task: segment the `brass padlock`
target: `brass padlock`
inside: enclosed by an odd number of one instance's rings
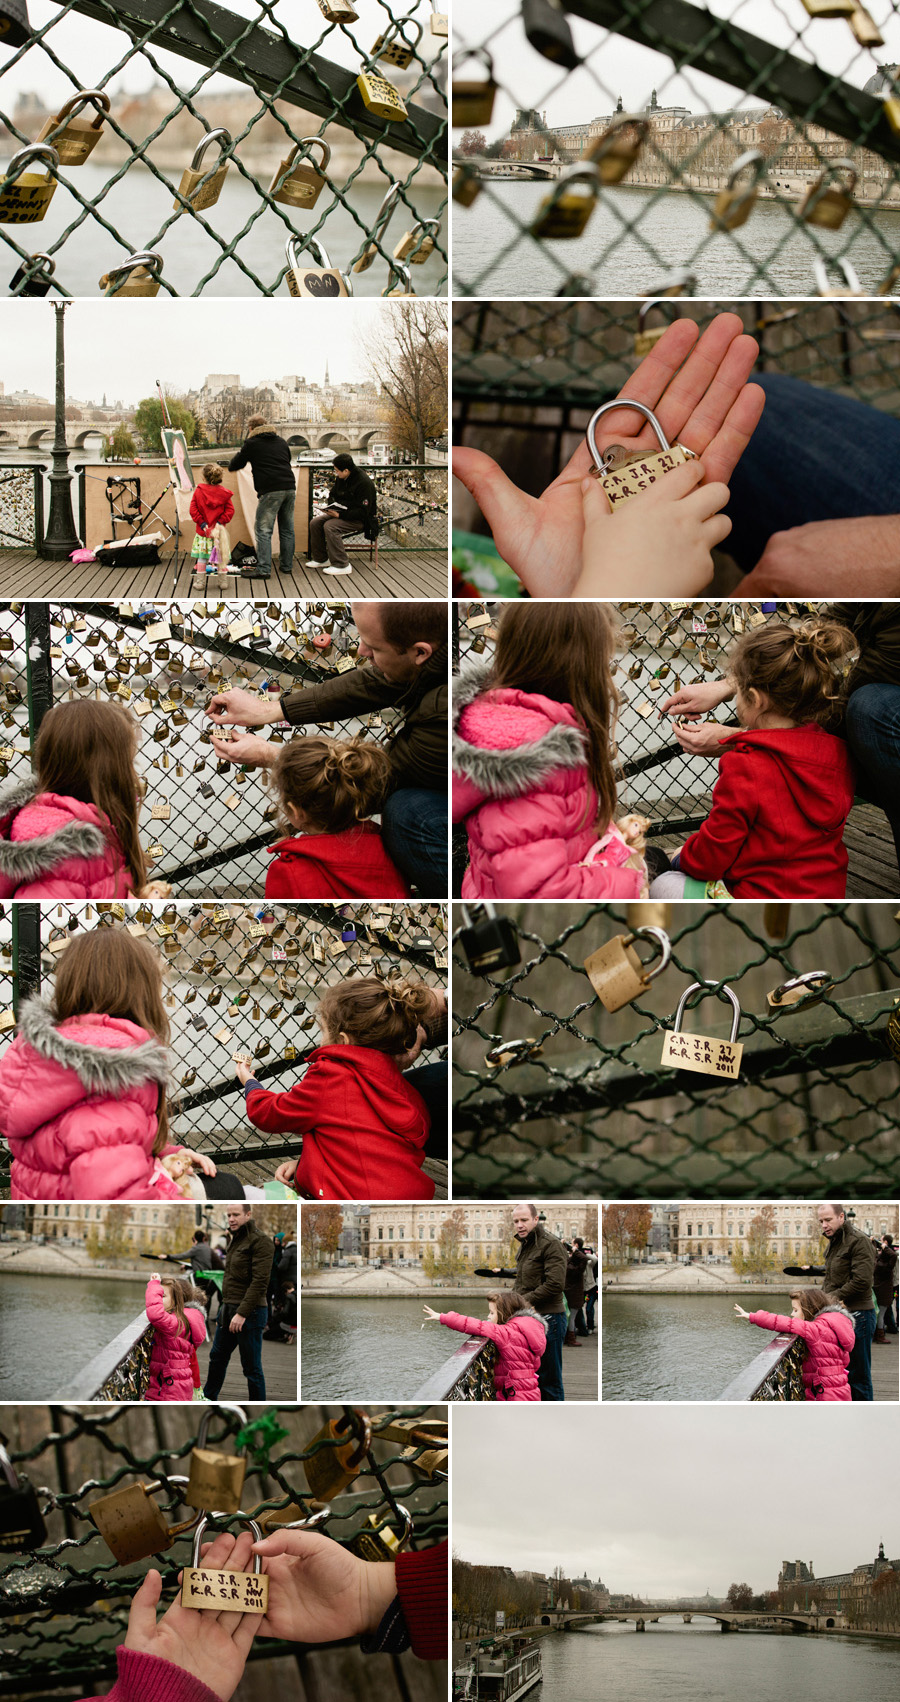
[[[325,174],[331,158],[331,146],[320,136],[306,136],[296,141],[287,158],[278,166],[266,193],[274,200],[289,205],[309,209],[315,205],[328,180]],[[321,165],[318,169],[305,158],[297,159],[302,149],[307,153],[314,148],[322,149]]]
[[[633,117],[626,114],[619,114],[596,141],[589,145],[584,154],[584,161],[596,165],[602,184],[606,186],[617,184],[637,161],[642,147],[650,131],[650,121]]]
[[[386,78],[374,71],[365,71],[357,77],[357,87],[367,108],[377,117],[386,121],[401,122],[407,118],[407,109],[397,88]]]
[[[158,253],[143,251],[132,255],[100,278],[99,285],[105,298],[154,297],[160,292],[162,259]]]
[[[175,1537],[193,1528],[197,1522],[196,1514],[186,1521],[170,1526],[161,1510],[151,1498],[153,1491],[165,1486],[158,1482],[147,1484],[135,1482],[98,1499],[87,1506],[87,1513],[119,1564],[127,1565],[166,1551],[173,1546]],[[168,1478],[168,1483],[186,1483],[185,1478]]]
[[[369,1514],[365,1525],[350,1541],[347,1545],[351,1552],[365,1561],[375,1563],[393,1561],[402,1552],[410,1538],[414,1527],[412,1516],[405,1506],[396,1502],[396,1511],[403,1517],[403,1528],[399,1537],[377,1512]]]
[[[616,936],[584,960],[584,968],[605,1009],[610,1012],[618,1011],[645,992],[651,983],[668,965],[671,955],[671,946],[668,935],[662,929],[647,927],[637,929],[626,935]],[[653,969],[642,961],[634,947],[637,939],[649,939],[660,960]]]
[[[671,302],[666,298],[664,303],[662,298],[652,297],[642,303],[638,315],[638,327],[634,340],[633,351],[636,357],[642,358],[647,355],[661,338],[674,318],[680,317],[681,309],[677,302]],[[672,317],[664,325],[647,329],[646,322],[651,312],[656,311],[661,312],[670,311]]]
[[[399,181],[391,181],[384,195],[373,225],[370,239],[360,258],[351,265],[351,272],[355,274],[363,272],[371,266],[379,254],[378,244],[382,244],[400,189]]]
[[[332,267],[324,246],[314,237],[301,238],[294,233],[286,240],[287,280],[290,295],[296,298],[331,299],[350,296],[352,292],[349,277]],[[309,248],[315,263],[305,265],[300,258],[303,247]]]
[[[741,1008],[736,995],[728,985],[698,980],[691,984],[682,995],[677,1008],[673,1030],[665,1032],[661,1063],[677,1069],[718,1076],[733,1080],[738,1079],[743,1047],[737,1039],[741,1017]],[[681,1032],[681,1023],[688,1000],[693,993],[700,991],[703,996],[708,996],[710,989],[720,992],[731,1002],[733,1013],[730,1041],[725,1041],[712,1037]]]
[[[61,107],[55,117],[47,120],[36,139],[37,143],[43,143],[68,116],[68,121],[60,132],[52,138],[51,146],[56,150],[61,165],[73,167],[84,163],[100,139],[104,118],[110,109],[110,98],[100,90],[81,90]],[[78,114],[89,104],[98,109],[93,119],[79,118]]]
[[[859,297],[864,293],[857,273],[849,260],[844,257],[837,257],[829,262],[821,255],[814,260],[814,273],[817,295],[826,298],[839,298],[848,296]],[[837,268],[844,279],[845,288],[833,290],[829,286],[829,264]]]
[[[55,149],[45,144],[33,144],[16,152],[10,161],[3,179],[0,183],[0,223],[22,224],[42,221],[57,187],[57,182],[50,170],[58,167],[59,159]],[[29,161],[42,161],[48,169],[45,175],[26,169]]]
[[[406,261],[410,264],[423,264],[433,252],[436,238],[440,229],[440,219],[416,221],[411,230],[405,233],[393,251],[393,259],[400,261]],[[421,234],[416,241],[416,235],[419,231]]]
[[[432,10],[430,21],[430,30],[433,37],[448,38],[448,15],[438,9],[439,0],[431,0]]]
[[[416,293],[412,285],[411,275],[408,266],[402,263],[391,262],[387,284],[381,293],[382,297],[414,297]]]
[[[567,239],[580,237],[585,228],[595,205],[601,182],[596,165],[574,165],[561,174],[552,191],[540,204],[529,228],[532,235],[539,238]],[[585,185],[582,193],[573,191],[576,184]]]
[[[469,207],[481,192],[482,182],[479,176],[467,166],[460,164],[454,172],[452,183],[452,198],[462,206]]]
[[[357,21],[358,14],[350,0],[318,0],[320,9],[328,21],[337,23]]]
[[[872,47],[876,47],[885,45],[885,39],[866,8],[858,3],[848,21],[852,32],[860,45]]]
[[[262,1556],[254,1555],[252,1572],[248,1573],[225,1568],[204,1567],[201,1550],[203,1536],[210,1524],[218,1522],[215,1516],[202,1515],[194,1532],[191,1567],[185,1567],[182,1576],[181,1606],[220,1612],[227,1609],[243,1614],[250,1613],[265,1614],[268,1603],[268,1577],[262,1573]],[[249,1529],[257,1543],[263,1540],[264,1533],[261,1526],[251,1518],[242,1515],[239,1523]]]
[[[590,420],[586,434],[588,447],[595,465],[591,475],[599,479],[612,507],[618,503],[634,496],[672,469],[695,457],[693,451],[678,443],[670,446],[654,413],[645,404],[635,401],[616,400],[599,406]],[[642,415],[652,427],[660,446],[658,452],[625,451],[621,445],[608,445],[601,455],[596,443],[596,429],[601,419],[615,409],[630,408]]]
[[[816,19],[850,17],[855,8],[856,0],[802,0],[805,8],[810,16]]]
[[[178,190],[178,195],[188,201],[194,210],[201,210],[213,205],[218,201],[230,164],[230,159],[223,159],[224,151],[233,147],[233,139],[228,129],[220,128],[211,131],[202,138],[195,148],[190,165],[184,172]],[[203,168],[202,163],[204,154],[210,146],[216,142],[219,148],[219,161],[215,168]],[[182,201],[177,198],[173,204],[175,212],[184,211]]]
[[[834,230],[839,229],[853,206],[852,194],[856,184],[858,174],[851,160],[845,158],[829,163],[809,189],[799,209],[799,218],[808,224]],[[839,180],[831,186],[828,181],[840,173],[849,174],[849,182],[844,183]]]
[[[219,1449],[207,1448],[205,1444],[211,1422],[216,1411],[228,1411],[237,1413],[243,1426],[248,1421],[242,1408],[229,1403],[216,1408],[211,1407],[202,1413],[197,1439],[190,1456],[188,1486],[184,1496],[187,1505],[205,1511],[232,1514],[239,1511],[247,1462],[242,1454],[225,1454]]]
[[[376,60],[381,59],[401,69],[409,68],[420,46],[423,34],[422,25],[415,20],[405,19],[417,32],[416,41],[411,48],[400,32],[400,26],[396,23],[378,37],[371,51],[371,59]]]
[[[460,51],[452,57],[452,72],[458,64],[473,58],[480,61],[487,69],[487,78],[479,80],[463,79],[453,76],[451,86],[452,110],[452,126],[464,128],[484,125],[491,122],[497,88],[493,72],[493,58],[485,48]]]
[[[308,1486],[313,1496],[319,1501],[328,1501],[343,1491],[359,1474],[371,1441],[371,1425],[367,1414],[357,1411],[351,1416],[346,1415],[328,1422],[312,1439],[309,1445],[317,1450],[302,1462]]]
[[[736,159],[729,171],[725,187],[719,192],[713,205],[709,228],[730,230],[738,228],[746,222],[757,198],[760,185],[766,174],[766,160],[761,151],[749,150]],[[747,182],[738,188],[737,180],[746,170],[752,174]]]

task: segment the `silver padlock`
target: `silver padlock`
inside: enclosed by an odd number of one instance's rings
[[[679,443],[670,446],[655,414],[644,403],[621,399],[602,404],[594,413],[587,428],[586,439],[595,467],[591,475],[598,478],[612,506],[637,494],[673,468],[695,458],[694,452]],[[660,446],[657,452],[640,452],[617,444],[609,445],[601,454],[596,443],[596,429],[601,419],[613,410],[630,408],[639,413],[651,425]]]
[[[416,294],[412,284],[411,276],[408,266],[400,262],[392,262],[389,273],[388,283],[381,293],[383,297],[410,297]]]
[[[833,976],[826,970],[814,970],[791,977],[767,994],[767,1002],[774,1011],[806,1009],[823,1001],[833,989]]]
[[[295,298],[318,299],[332,299],[351,296],[352,288],[350,278],[332,265],[323,244],[312,236],[302,239],[293,233],[286,241],[287,281],[290,294]],[[308,248],[313,257],[313,264],[304,263],[300,258],[303,248]]]
[[[262,1573],[262,1558],[258,1553],[253,1556],[253,1571],[249,1573],[205,1566],[201,1557],[201,1544],[204,1533],[218,1519],[215,1513],[200,1518],[194,1533],[191,1567],[183,1569],[181,1606],[218,1612],[226,1611],[265,1614],[268,1601],[268,1577]],[[240,1515],[236,1522],[250,1529],[256,1543],[262,1542],[264,1534],[261,1525],[251,1518]]]
[[[849,260],[844,257],[838,257],[828,262],[824,257],[820,256],[814,260],[814,274],[817,294],[824,298],[860,297],[864,293],[857,273]],[[842,289],[830,289],[829,284],[829,266],[836,267],[842,275],[846,287]]]
[[[373,264],[379,253],[377,244],[381,244],[393,212],[395,203],[400,192],[400,183],[393,180],[387,188],[376,216],[369,242],[359,259],[352,264],[351,272],[355,274],[364,272]]]

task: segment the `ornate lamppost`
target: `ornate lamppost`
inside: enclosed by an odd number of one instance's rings
[[[71,492],[71,475],[68,464],[69,451],[66,439],[64,314],[71,302],[64,300],[50,303],[56,316],[55,393],[55,433],[52,454],[49,513],[46,533],[40,547],[42,556],[54,560],[66,559],[82,543],[76,531]]]

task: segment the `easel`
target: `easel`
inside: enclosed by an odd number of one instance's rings
[[[173,529],[155,505],[163,500],[171,485],[166,486],[154,502],[146,502],[141,496],[141,478],[135,474],[117,478],[109,474],[106,480],[106,494],[109,507],[113,542],[129,542],[145,530],[145,520],[149,521],[151,517],[165,530],[167,537],[173,537]],[[127,528],[125,540],[120,538],[116,528],[121,525]]]

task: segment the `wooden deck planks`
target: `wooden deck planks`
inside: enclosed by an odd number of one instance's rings
[[[52,562],[31,550],[0,550],[0,597],[75,601],[79,599],[130,600],[144,598],[207,596],[222,598],[270,596],[277,599],[332,599],[339,596],[385,599],[445,598],[448,594],[448,564],[445,550],[380,551],[377,572],[365,549],[349,550],[354,569],[351,575],[331,576],[296,563],[293,576],[284,576],[276,569],[268,580],[250,575],[194,575],[188,553],[166,559],[157,567],[136,568],[130,571],[102,567],[95,563]]]

